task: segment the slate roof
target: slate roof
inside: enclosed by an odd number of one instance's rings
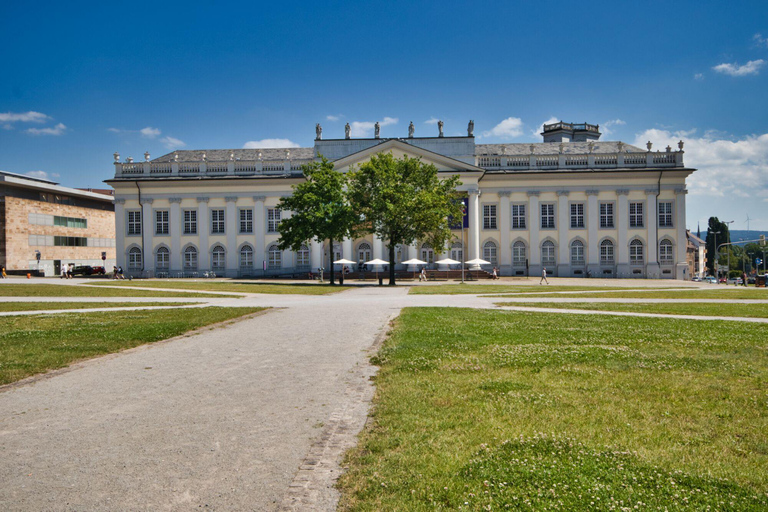
[[[249,161],[258,160],[258,154],[261,150],[263,160],[284,160],[286,148],[265,148],[263,149],[227,149],[205,150],[180,150],[172,152],[151,160],[153,162],[169,162],[173,161],[174,153],[178,153],[178,162],[198,162],[202,161],[202,156],[204,152],[208,161],[228,161],[230,153],[234,153],[235,160],[242,160]],[[314,148],[288,148],[290,151],[290,158],[298,160],[311,159],[315,157],[314,152]]]
[[[480,156],[490,155],[497,156],[505,155],[508,156],[527,156],[531,154],[530,149],[531,143],[511,143],[507,144],[475,144],[475,155]],[[618,141],[595,141],[594,145],[593,154],[618,153]],[[546,143],[533,143],[535,155],[550,155],[559,153],[559,142],[550,142]],[[563,154],[585,154],[589,153],[588,142],[564,142]],[[630,153],[644,153],[647,151],[625,143],[622,151]],[[506,148],[506,153],[502,152],[502,148]]]

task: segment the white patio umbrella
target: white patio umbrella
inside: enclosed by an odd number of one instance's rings
[[[439,265],[446,265],[446,277],[448,272],[450,270],[449,265],[454,265],[462,263],[460,262],[450,258],[446,258],[441,260],[439,260],[435,262]]]
[[[475,258],[477,259],[470,260],[465,262],[465,264],[476,265],[490,264],[490,262],[479,258]]]
[[[337,264],[342,265],[342,278],[344,274],[344,270],[343,266],[346,265],[354,265],[357,263],[356,262],[346,259],[343,258],[332,262],[334,263],[332,264]]]
[[[427,263],[426,261],[420,260],[416,258],[413,258],[406,261],[403,261],[402,264],[409,265],[417,266],[418,265],[426,265]],[[416,276],[416,270],[414,270],[414,280]]]
[[[377,266],[376,273],[377,281],[378,279],[378,266],[390,264],[388,263],[390,262],[380,259],[377,258],[372,260],[365,262],[366,265],[372,265]]]

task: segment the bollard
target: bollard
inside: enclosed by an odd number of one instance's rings
[[[339,278],[339,284],[342,285],[344,284],[344,277],[343,272],[342,274]]]

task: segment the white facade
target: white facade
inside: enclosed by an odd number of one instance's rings
[[[178,151],[150,161],[148,153],[142,163],[115,161],[116,177],[108,182],[115,188],[118,264],[134,275],[197,275],[211,271],[219,275],[282,275],[308,272],[341,257],[356,261],[389,257],[385,242],[372,237],[334,242],[334,248],[310,240],[302,252],[279,251],[275,245],[279,235],[278,201],[303,179],[300,166],[322,154],[334,162],[336,171],[346,172],[380,152],[417,157],[436,166],[441,176],[458,175],[468,198],[468,225],[447,248],[425,248],[418,241],[397,250],[397,262],[413,258],[435,261],[444,256],[456,258],[466,248],[465,259],[485,258],[504,275],[539,275],[545,266],[549,275],[566,276],[673,278],[688,279],[685,203],[685,180],[694,170],[683,166],[682,142],[677,150],[647,151],[619,142],[600,142],[596,126],[559,123],[545,128],[546,143],[534,144],[479,145],[469,133],[467,137],[411,137],[399,139],[316,139],[314,148],[245,150]]]

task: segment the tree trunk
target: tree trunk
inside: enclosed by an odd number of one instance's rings
[[[396,286],[395,275],[395,252],[396,248],[394,244],[390,241],[389,252],[389,260],[390,264],[389,271],[390,276],[389,281],[390,286]]]
[[[335,285],[333,257],[334,257],[333,252],[334,252],[333,245],[333,239],[331,238],[329,239],[330,247],[329,254],[330,276],[330,285]]]

